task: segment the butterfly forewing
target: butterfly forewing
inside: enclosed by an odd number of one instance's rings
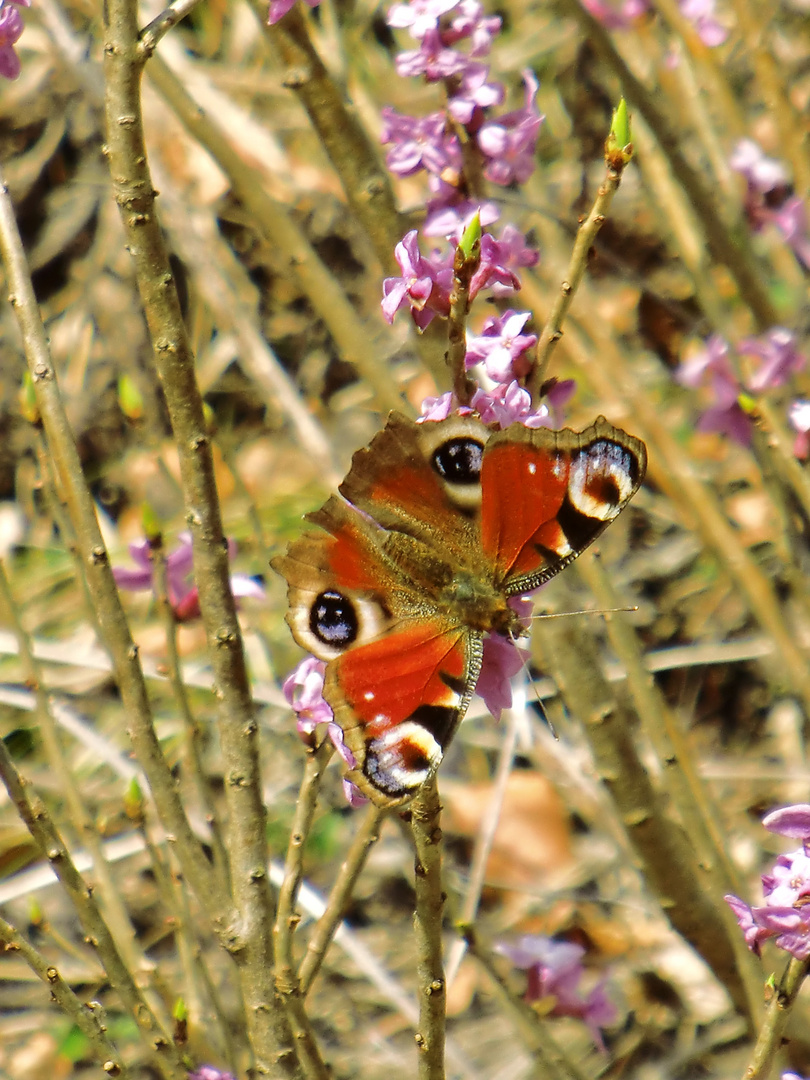
[[[646,466],[645,445],[601,419],[581,433],[566,430],[528,429],[518,423],[492,436],[487,445],[482,469],[481,545],[508,594],[534,589],[566,566],[586,548],[620,512],[641,484]]]

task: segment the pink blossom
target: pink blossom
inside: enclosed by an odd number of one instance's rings
[[[478,213],[481,226],[485,227],[497,221],[501,213],[494,202],[481,202],[466,197],[457,186],[451,183],[444,177],[428,175],[428,184],[434,195],[426,204],[427,215],[421,230],[424,236],[441,237],[458,241],[474,216]]]
[[[462,75],[448,102],[448,112],[456,122],[467,127],[471,126],[474,118],[484,109],[500,104],[504,100],[505,90],[503,84],[496,82],[488,83],[489,69],[485,64],[469,63],[464,70]]]
[[[355,765],[355,758],[345,743],[342,728],[335,722],[332,709],[323,697],[324,678],[326,663],[312,656],[308,656],[293,670],[284,682],[282,688],[285,697],[296,715],[296,725],[299,736],[309,746],[315,745],[313,737],[318,726],[326,722],[328,736],[342,760],[352,769]]]
[[[694,26],[697,33],[704,45],[711,48],[716,47],[725,42],[728,36],[728,30],[715,19],[715,0],[679,0],[681,12]]]
[[[741,388],[731,367],[728,345],[720,335],[712,335],[699,350],[676,370],[675,377],[683,386],[696,387],[708,380],[714,400],[712,405],[702,413],[697,426],[701,431],[716,431],[728,436],[743,446],[749,446],[751,441],[751,420],[740,404]]]
[[[439,112],[420,118],[399,114],[392,108],[387,106],[382,109],[384,125],[380,140],[384,144],[395,144],[386,156],[386,164],[391,172],[400,176],[412,175],[422,169],[438,175],[448,168],[457,170],[461,168],[461,149],[458,139],[449,128],[445,112]]]
[[[424,76],[428,82],[437,82],[465,72],[470,62],[466,56],[444,46],[440,33],[436,28],[424,34],[418,49],[401,53],[395,58],[395,67],[398,74],[403,77]]]
[[[788,197],[780,206],[770,211],[764,211],[766,218],[772,221],[796,256],[806,269],[810,269],[810,238],[808,231],[807,209],[804,201],[799,195]]]
[[[805,201],[802,197],[791,194],[787,172],[780,162],[766,156],[756,142],[744,138],[738,143],[729,160],[731,168],[741,173],[746,179],[747,187],[745,202],[745,213],[752,228],[758,232],[770,223],[774,226],[802,264],[810,270],[810,239]]]
[[[787,184],[788,178],[784,167],[777,159],[768,158],[753,139],[744,138],[737,143],[729,159],[729,165],[731,169],[743,175],[750,186],[763,194]]]
[[[356,785],[344,777],[342,781],[344,797],[350,806],[356,809],[368,804],[369,799],[363,795]]]
[[[493,633],[484,638],[482,664],[476,688],[476,694],[481,697],[493,718],[499,720],[503,710],[511,707],[512,701],[511,680],[524,667],[529,655],[527,650],[519,648],[513,640],[500,634]]]
[[[620,3],[612,3],[608,0],[581,0],[582,5],[588,12],[608,29],[624,29],[630,26],[635,19],[646,13],[648,6],[646,0],[624,0]]]
[[[423,400],[421,407],[422,414],[416,422],[443,420],[454,414],[465,416],[477,412],[484,424],[495,425],[502,429],[517,421],[530,428],[551,427],[550,409],[544,404],[533,410],[530,394],[515,381],[506,384],[497,385],[492,391],[477,389],[473,395],[470,406],[460,406],[453,392],[447,392],[438,397],[430,397]],[[566,399],[570,394],[566,383]]]
[[[451,267],[439,265],[435,257],[432,262],[419,252],[417,230],[411,230],[396,247],[395,256],[404,276],[400,278],[388,278],[384,280],[382,308],[384,316],[389,323],[393,321],[394,314],[403,306],[409,307],[416,325],[423,330],[436,314],[447,316],[450,308],[450,292],[453,281],[453,272]]]
[[[771,873],[762,876],[763,893],[769,905],[779,907],[805,906],[810,896],[810,859],[803,849],[789,854],[778,856]]]
[[[512,255],[510,248],[486,233],[481,237],[480,254],[480,262],[471,279],[469,289],[470,302],[483,289],[498,285],[505,291],[520,289],[520,281],[509,265]]]
[[[17,6],[30,7],[30,0],[0,0],[0,75],[10,79],[15,79],[19,76],[21,67],[19,58],[14,48],[24,29],[24,23]]]
[[[455,395],[449,391],[437,397],[426,397],[421,404],[421,414],[416,423],[439,421],[444,420],[455,413],[462,416],[471,415],[472,409],[466,406],[459,407]]]
[[[531,71],[527,70],[523,73],[526,98],[524,108],[504,115],[482,127],[477,136],[478,145],[484,155],[488,159],[484,169],[485,175],[491,182],[504,186],[514,182],[525,183],[534,170],[535,164],[534,157],[537,140],[544,117],[535,108],[535,98],[539,84]]]
[[[233,1074],[229,1072],[221,1070],[211,1065],[205,1064],[188,1073],[187,1080],[235,1080]]]
[[[530,428],[551,427],[550,411],[546,405],[540,405],[537,409],[533,409],[530,394],[515,381],[505,384],[500,384],[490,391],[478,389],[473,396],[471,405],[478,413],[485,424],[496,424],[503,429],[516,421]]]
[[[498,383],[509,382],[528,373],[531,362],[528,352],[537,342],[536,335],[522,333],[524,326],[531,316],[531,312],[516,312],[509,310],[500,316],[491,316],[485,320],[481,335],[467,335],[466,365],[470,367],[478,363],[483,363],[489,377]]]
[[[772,872],[761,876],[765,901],[764,906],[752,907],[732,894],[725,897],[743,931],[747,946],[758,955],[764,941],[773,939],[775,945],[802,961],[810,956],[810,805],[799,804],[778,809],[763,819],[763,825],[771,831],[802,841],[802,849],[778,856]]]
[[[791,425],[797,433],[793,448],[793,452],[796,457],[803,461],[810,457],[810,401],[802,400],[796,400],[789,406],[788,415]]]
[[[511,960],[515,966],[528,971],[527,1001],[549,1001],[553,1003],[548,1015],[575,1017],[586,1023],[598,1047],[604,1049],[601,1028],[613,1022],[616,1017],[616,1010],[605,994],[604,981],[595,986],[585,998],[578,988],[584,972],[581,962],[586,950],[574,943],[556,941],[547,937],[525,935],[514,944],[500,943],[496,946],[497,951]]]
[[[740,404],[740,393],[735,384],[730,383],[718,375],[713,375],[711,383],[714,398],[714,404],[704,411],[698,420],[697,429],[703,431],[714,431],[727,436],[739,444],[746,447],[750,446],[752,437],[752,419]]]
[[[629,28],[634,21],[646,13],[650,9],[647,0],[624,0],[620,2],[608,0],[580,0],[584,8],[595,18],[609,29],[617,30]],[[708,47],[716,47],[726,40],[729,31],[715,19],[715,0],[679,0],[680,11],[693,25],[702,42]]]
[[[411,0],[411,2],[396,4],[389,9],[386,19],[387,24],[394,28],[408,29],[412,37],[417,40],[421,40],[429,31],[438,29],[440,17],[458,6],[458,0]]]
[[[684,362],[676,369],[675,377],[681,384],[693,388],[699,386],[707,373],[719,375],[731,382],[735,382],[735,377],[728,357],[729,351],[728,343],[718,334],[714,334],[707,339],[705,343],[692,354],[691,358]]]
[[[299,734],[303,737],[312,735],[319,724],[333,722],[333,711],[323,697],[323,688],[326,663],[313,656],[308,656],[291,672],[282,685],[283,695],[296,713]]]
[[[535,266],[539,260],[539,252],[527,244],[524,234],[516,226],[506,223],[498,240],[499,249],[502,261],[505,265],[515,269],[523,267],[529,268]]]
[[[564,422],[563,410],[576,391],[577,384],[575,379],[567,379],[565,380],[556,380],[547,388],[544,396],[549,406],[553,427],[558,428],[562,427]]]
[[[776,834],[804,841],[810,841],[810,804],[791,804],[768,813],[762,820],[763,827]]]
[[[807,363],[806,357],[798,351],[795,334],[783,327],[774,327],[758,338],[748,338],[740,342],[738,350],[741,354],[758,357],[760,361],[759,367],[747,380],[748,388],[756,393],[784,385],[791,375],[803,370]]]
[[[460,0],[455,9],[457,13],[441,30],[443,42],[447,45],[452,45],[463,39],[470,39],[470,56],[476,58],[488,55],[494,37],[500,32],[502,21],[499,16],[485,16],[483,6],[476,0]]]

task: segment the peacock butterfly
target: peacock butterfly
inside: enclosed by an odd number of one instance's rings
[[[578,556],[624,508],[642,482],[647,462],[644,444],[600,418],[583,432],[527,427],[518,422],[495,432],[475,417],[455,415],[439,421],[416,422],[392,412],[385,429],[353,457],[351,469],[335,495],[307,519],[320,528],[306,533],[271,565],[288,580],[288,623],[298,644],[327,663],[323,692],[356,763],[348,778],[377,805],[390,808],[411,799],[437,767],[472,698],[481,669],[485,634],[515,639],[526,634],[515,600],[540,586]]]

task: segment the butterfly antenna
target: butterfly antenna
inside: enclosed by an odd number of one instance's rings
[[[542,718],[546,723],[550,733],[555,740],[559,742],[559,736],[548,714],[533,680],[531,684],[535,694],[536,703]]]
[[[605,615],[611,613],[630,613],[639,611],[639,606],[635,605],[634,606],[620,607],[604,609],[582,609],[578,610],[554,613],[537,613],[530,616],[531,620],[538,619],[550,619],[561,618],[578,615]]]
[[[521,654],[521,663],[528,682],[532,689],[537,707],[551,734],[556,741],[559,741],[559,737],[553,724],[546,710],[538,691],[536,683],[531,674],[528,661]],[[512,638],[513,642],[517,645],[516,639]],[[534,618],[543,616],[531,616]]]

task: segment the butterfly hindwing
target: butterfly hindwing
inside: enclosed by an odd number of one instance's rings
[[[405,621],[373,642],[348,651],[328,666],[324,691],[357,764],[348,777],[379,805],[394,806],[411,798],[437,767],[469,704],[481,665],[482,635],[459,626],[449,626],[437,618]]]
[[[289,608],[287,620],[297,643],[322,660],[330,661],[348,649],[371,640],[395,625],[398,615],[396,599],[402,595],[403,582],[397,571],[385,560],[379,537],[380,530],[345,502],[333,495],[320,510],[308,517],[311,522],[320,526],[321,530],[307,532],[291,544],[286,555],[273,559],[272,566],[287,579]]]

